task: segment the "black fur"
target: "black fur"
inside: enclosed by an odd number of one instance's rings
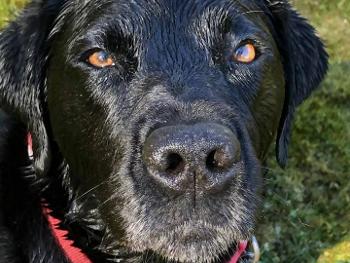
[[[42,211],[43,200],[48,203],[55,217],[62,219],[62,227],[69,230],[69,237],[95,262],[225,262],[229,257],[236,242],[248,238],[252,233],[259,200],[261,165],[265,160],[269,146],[277,134],[276,151],[278,162],[284,167],[287,160],[287,151],[294,110],[319,84],[327,70],[327,55],[313,28],[286,1],[250,0],[185,1],[175,0],[148,1],[104,0],[36,0],[29,4],[19,16],[0,35],[0,106],[6,113],[0,113],[0,262],[51,263],[68,262],[52,235]],[[237,134],[242,150],[241,170],[222,193],[208,194],[194,200],[189,194],[181,195],[168,192],[150,178],[142,160],[142,146],[150,132],[162,126],[199,122],[215,122],[228,127]],[[232,62],[232,53],[239,44],[248,40],[256,44],[260,55],[251,65]],[[97,47],[112,53],[117,63],[113,68],[97,69],[86,63],[86,55]],[[27,157],[26,135],[29,131],[33,137],[34,162]]]

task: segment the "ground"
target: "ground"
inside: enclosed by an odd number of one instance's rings
[[[293,0],[297,9],[310,20],[326,43],[330,58],[330,70],[320,89],[298,110],[294,128],[290,152],[290,159],[287,169],[283,170],[277,167],[273,152],[268,165],[270,170],[265,179],[265,199],[262,213],[260,214],[257,235],[262,247],[262,263],[282,262],[295,263],[350,263],[350,43],[350,0]],[[0,27],[24,5],[24,0],[0,0]]]

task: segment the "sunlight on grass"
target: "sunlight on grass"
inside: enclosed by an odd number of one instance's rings
[[[338,62],[346,60],[350,60],[350,50],[349,46],[350,32],[350,0],[294,0],[294,2],[302,14],[309,18],[327,44],[329,52],[331,56],[331,60]]]
[[[325,251],[321,256],[317,262],[320,263],[350,263],[350,241],[345,241],[340,243],[333,248]]]
[[[18,0],[0,0],[0,27],[4,26],[8,21],[9,19],[9,17],[13,17],[16,13],[18,10],[18,8],[22,8],[25,4],[28,1]]]

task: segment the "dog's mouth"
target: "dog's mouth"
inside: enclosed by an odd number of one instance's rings
[[[138,253],[132,253],[132,256],[137,256],[142,260],[139,262],[168,263],[175,263],[184,262],[188,263],[197,262],[228,263],[254,263],[258,262],[260,255],[259,247],[254,235],[250,241],[244,240],[236,242],[232,242],[228,249],[214,258],[217,258],[209,261],[204,258],[200,261],[187,260],[185,257],[180,260],[175,260],[171,259],[167,260],[164,256],[160,256],[158,253],[151,250]],[[63,226],[61,220],[53,216],[51,210],[45,206],[43,206],[43,214],[47,217],[49,225],[53,235],[63,251],[72,263],[95,263],[88,257],[92,254],[86,255],[84,252],[74,245],[75,241],[69,238],[70,237],[69,232]],[[187,229],[187,233],[182,233],[181,237],[175,237],[176,241],[186,246],[191,247],[191,245],[197,242],[204,243],[213,241],[210,237],[210,230],[198,232]],[[106,254],[109,262],[119,262],[120,258],[114,260],[114,256]]]
[[[126,245],[133,251],[145,256],[141,262],[178,263],[206,262],[217,263],[225,263],[254,262],[247,260],[253,254],[246,251],[249,243],[246,239],[248,234],[241,234],[236,236],[234,232],[227,227],[221,226],[215,226],[211,224],[200,221],[191,221],[179,225],[178,227],[172,227],[159,232],[155,228],[148,238],[149,242],[145,241],[138,244],[134,242]],[[152,260],[148,261],[151,255]],[[148,249],[144,250],[145,246]],[[227,234],[229,232],[232,234]]]

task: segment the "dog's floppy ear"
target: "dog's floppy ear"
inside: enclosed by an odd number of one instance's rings
[[[34,164],[37,175],[42,175],[46,173],[49,167],[50,161],[50,148],[47,130],[44,123],[46,78],[46,67],[49,49],[48,37],[60,8],[63,4],[63,0],[38,0],[33,2],[25,8],[15,21],[10,24],[5,30],[0,33],[0,107],[26,125],[33,138],[33,147],[35,160]]]
[[[279,1],[269,0],[268,4],[273,16],[273,21],[277,36],[279,48],[283,59],[286,85],[286,89],[284,107],[280,122],[277,138],[276,149],[276,155],[280,166],[285,167],[288,156],[288,146],[291,135],[291,129],[293,117],[296,107],[310,95],[312,91],[318,87],[326,72],[328,67],[328,56],[321,41],[315,33],[315,29],[291,7],[287,0]]]

